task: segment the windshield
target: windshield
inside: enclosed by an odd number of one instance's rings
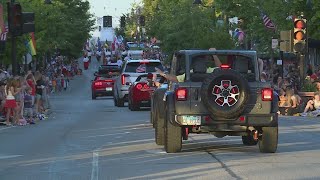
[[[227,65],[227,66],[243,75],[248,81],[255,81],[255,67],[253,63],[254,62],[250,57],[238,55],[219,55],[215,56],[209,55],[198,55],[192,57],[190,65],[190,75],[191,81],[202,81],[211,73],[212,73],[215,68],[217,68],[217,64]],[[180,72],[177,73],[179,74],[184,73],[184,71]],[[185,66],[183,63],[180,65]],[[184,68],[179,68],[182,69]]]
[[[142,55],[140,54],[131,54],[130,57],[130,59],[135,60],[143,59]]]
[[[144,63],[136,62],[132,62],[127,64],[125,72],[138,73],[151,73],[155,72],[155,67],[159,68],[159,69],[163,70],[163,67],[161,63],[159,62],[152,62]]]
[[[115,65],[110,65],[108,66],[100,66],[98,70],[98,74],[103,75],[103,74],[116,73],[120,72],[120,70],[119,66]]]

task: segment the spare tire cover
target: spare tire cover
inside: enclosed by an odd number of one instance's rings
[[[250,90],[249,85],[246,79],[238,72],[234,70],[230,69],[222,69],[218,68],[220,69],[215,69],[203,83],[201,89],[201,95],[202,101],[207,108],[210,113],[210,115],[213,119],[220,118],[227,118],[225,119],[238,118],[242,114],[245,109],[250,96]]]

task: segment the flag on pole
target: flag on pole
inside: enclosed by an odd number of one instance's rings
[[[267,14],[262,11],[260,11],[263,22],[265,27],[269,29],[274,30],[276,29],[276,27],[274,23],[273,24],[272,20],[266,15]]]
[[[30,35],[30,37],[27,43],[27,47],[29,48],[29,51],[32,56],[35,56],[36,54],[36,42],[34,32],[32,32],[28,35]]]

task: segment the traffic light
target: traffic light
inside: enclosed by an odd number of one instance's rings
[[[22,13],[23,27],[23,33],[26,33],[35,32],[35,23],[34,25],[35,18],[35,14],[32,12],[24,12]]]
[[[307,34],[307,23],[306,19],[300,18],[295,18],[294,23],[294,30],[293,39],[294,37],[293,48],[294,52],[304,52],[306,44]]]
[[[120,21],[120,25],[123,29],[125,27],[126,23],[126,21],[124,20],[126,20],[125,16],[122,16]]]
[[[112,16],[103,16],[103,27],[112,27]]]
[[[141,26],[145,26],[145,16],[141,15],[139,18],[139,23]]]
[[[8,3],[8,18],[9,32],[14,36],[19,36],[23,34],[23,25],[22,12],[22,8],[20,4],[18,3],[13,3],[15,4]]]

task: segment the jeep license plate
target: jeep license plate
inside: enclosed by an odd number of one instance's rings
[[[112,91],[112,87],[108,87],[107,86],[106,91]]]
[[[201,116],[182,116],[182,124],[185,125],[201,125]]]

